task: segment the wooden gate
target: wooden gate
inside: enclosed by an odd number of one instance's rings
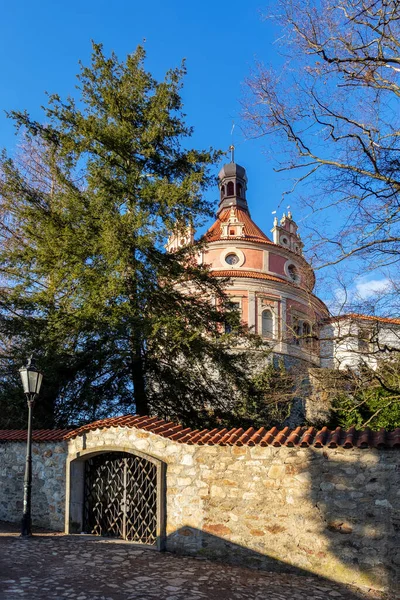
[[[107,452],[88,459],[85,463],[84,517],[83,522],[85,532],[97,535],[120,538],[139,543],[153,546],[157,545],[159,534],[159,516],[160,474],[157,465],[143,457],[123,452]]]

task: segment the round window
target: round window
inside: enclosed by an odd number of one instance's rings
[[[230,265],[234,265],[238,263],[239,261],[239,257],[234,253],[229,253],[225,258],[225,262]]]
[[[282,237],[281,239],[281,243],[285,245],[288,245],[288,239],[286,237]]]

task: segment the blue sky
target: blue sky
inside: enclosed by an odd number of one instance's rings
[[[281,33],[264,17],[267,3],[259,0],[212,2],[208,0],[198,3],[181,0],[150,0],[144,2],[116,0],[112,3],[98,0],[60,2],[20,0],[14,3],[3,3],[0,31],[0,145],[12,153],[17,142],[11,121],[6,118],[4,111],[26,109],[34,118],[41,118],[40,106],[46,103],[45,91],[63,96],[74,93],[75,76],[79,70],[78,61],[88,64],[91,50],[91,39],[103,43],[106,52],[115,51],[121,59],[144,40],[148,57],[147,68],[157,78],[162,78],[167,69],[178,66],[185,57],[188,71],[183,94],[187,122],[195,128],[193,143],[195,147],[228,148],[232,140],[231,133],[233,120],[235,124],[233,140],[236,146],[235,160],[246,167],[249,181],[248,198],[253,218],[267,234],[272,226],[272,211],[278,208],[282,192],[290,187],[289,175],[274,173],[272,160],[265,155],[266,140],[247,140],[241,131],[240,106],[244,83],[256,61],[270,62],[279,67],[281,59],[275,42]],[[295,199],[291,198],[279,207],[278,213],[282,213],[289,201],[295,217],[300,220],[304,215],[297,211]],[[209,195],[217,201],[217,189]]]
[[[240,128],[240,101],[243,83],[257,59],[274,59],[274,35],[271,24],[262,19],[263,1],[253,0],[245,2],[231,1],[194,3],[181,0],[140,2],[117,0],[112,3],[101,0],[71,1],[67,3],[42,0],[34,3],[23,0],[17,3],[4,3],[0,28],[0,75],[2,83],[0,91],[0,146],[12,150],[16,143],[12,123],[4,116],[4,110],[27,109],[34,117],[40,117],[40,106],[46,103],[45,92],[56,92],[63,96],[74,92],[75,76],[79,69],[78,61],[88,64],[91,50],[91,39],[103,43],[106,52],[114,50],[122,59],[144,40],[148,56],[147,67],[156,78],[161,78],[167,69],[178,65],[185,57],[188,71],[183,92],[187,122],[195,127],[193,144],[198,147],[228,148],[231,141],[232,120],[235,120],[234,141],[237,146],[236,160],[247,168],[249,180],[249,198],[255,219],[267,230],[272,226],[271,211],[275,209],[284,186],[283,177],[275,175],[262,152],[263,143],[259,141],[244,141]]]

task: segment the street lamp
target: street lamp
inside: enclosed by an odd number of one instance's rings
[[[32,357],[30,357],[26,365],[19,369],[25,395],[26,395],[28,407],[28,420],[27,443],[26,461],[24,482],[23,516],[22,521],[21,536],[32,536],[31,525],[31,496],[32,474],[32,410],[35,399],[39,393],[43,377],[42,373],[38,371],[32,362]]]

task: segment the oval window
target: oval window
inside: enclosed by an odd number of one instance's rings
[[[299,279],[298,273],[297,269],[295,265],[292,264],[288,266],[288,273],[290,277],[293,281],[298,281]]]
[[[229,253],[225,258],[225,262],[230,265],[234,265],[238,263],[239,261],[239,257],[234,253]]]

